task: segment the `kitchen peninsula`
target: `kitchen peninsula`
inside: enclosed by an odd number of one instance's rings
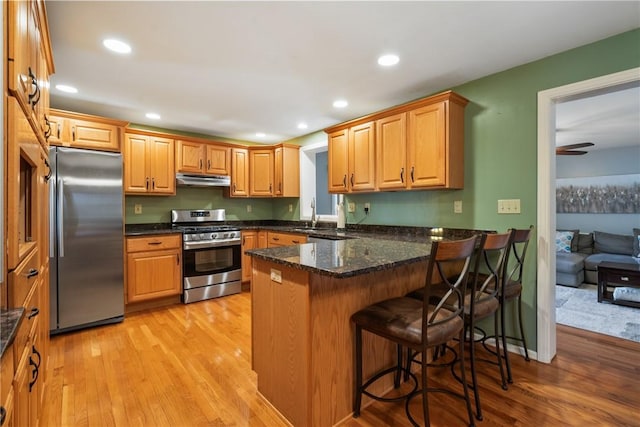
[[[350,238],[349,232],[339,237],[345,240],[310,239],[310,243],[276,248],[247,251],[253,258],[252,295],[252,366],[257,375],[258,390],[275,409],[294,426],[332,426],[351,416],[353,393],[353,328],[349,317],[361,308],[381,300],[403,295],[424,285],[426,270],[432,239],[450,239],[445,230],[445,236],[397,239],[392,240],[362,237]],[[363,334],[363,353],[370,356],[365,359],[363,369],[365,378],[395,362],[395,348],[390,342],[369,334]],[[373,393],[382,394],[393,386],[390,378],[385,378],[370,388]],[[459,234],[470,235],[474,231],[467,231]]]

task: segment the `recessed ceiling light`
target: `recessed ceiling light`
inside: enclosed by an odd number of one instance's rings
[[[254,135],[256,135],[256,137],[262,138],[266,136],[266,134],[261,132],[258,132]]]
[[[299,129],[307,129],[308,127],[309,126],[305,123],[302,123],[302,122],[297,125],[298,130]]]
[[[131,52],[131,46],[126,43],[119,40],[113,39],[105,39],[102,44],[108,49],[114,52],[123,54],[127,54]]]
[[[77,88],[68,85],[64,85],[60,84],[55,86],[57,90],[68,93],[76,93],[78,92]]]
[[[382,66],[391,66],[395,65],[399,62],[399,58],[397,55],[391,54],[385,54],[387,55],[380,56],[378,59],[378,64]]]
[[[145,116],[150,119],[157,120],[158,120],[162,117],[159,114],[151,112],[148,113],[147,112]]]
[[[348,102],[345,100],[337,100],[333,102],[333,107],[338,108],[344,108],[348,106]]]

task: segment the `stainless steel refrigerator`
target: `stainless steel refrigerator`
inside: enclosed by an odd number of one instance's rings
[[[51,334],[59,333],[87,327],[123,321],[124,315],[123,215],[122,166],[122,154],[51,146],[49,156],[52,172],[50,183],[50,268]]]

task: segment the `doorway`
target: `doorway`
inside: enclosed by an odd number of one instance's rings
[[[537,360],[549,364],[556,353],[555,285],[556,281],[555,272],[555,234],[556,224],[555,185],[556,177],[555,154],[555,104],[588,93],[631,83],[640,80],[640,68],[637,68],[538,92],[538,120],[537,133],[538,137],[537,160],[538,164],[537,179],[537,248],[538,252],[537,257]]]

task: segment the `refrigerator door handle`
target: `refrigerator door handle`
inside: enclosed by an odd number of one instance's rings
[[[57,203],[57,228],[58,254],[60,258],[64,257],[64,243],[63,222],[64,216],[63,212],[64,196],[64,182],[62,178],[59,178],[58,182]]]
[[[49,216],[49,257],[52,258],[55,256],[55,239],[56,237],[55,216],[52,211]],[[51,181],[49,189],[49,205],[54,208],[56,201],[56,194],[57,180],[55,179]]]

